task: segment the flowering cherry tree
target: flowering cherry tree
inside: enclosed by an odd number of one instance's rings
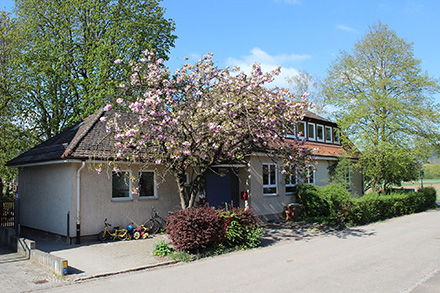
[[[283,160],[285,170],[299,170],[313,166],[311,152],[299,141],[285,139],[286,135],[303,116],[303,112],[309,106],[304,96],[301,101],[294,100],[293,95],[286,89],[279,88],[271,89],[264,86],[269,83],[279,74],[279,69],[266,73],[262,72],[259,65],[255,64],[250,75],[246,75],[237,68],[219,68],[214,65],[211,54],[207,54],[204,58],[194,65],[186,64],[172,74],[151,52],[146,51],[139,63],[133,64],[133,73],[130,84],[120,84],[122,95],[113,107],[126,110],[117,112],[107,120],[107,131],[114,135],[116,151],[115,158],[135,162],[141,162],[146,166],[162,166],[176,178],[182,209],[193,206],[201,181],[213,165],[228,162],[245,162],[245,156],[256,152],[266,154],[277,160]],[[121,122],[120,115],[128,111],[133,118],[130,122]],[[189,184],[189,191],[185,197],[185,187],[189,170],[193,172]],[[113,105],[106,105],[105,110],[110,111]],[[116,64],[122,61],[116,60]]]

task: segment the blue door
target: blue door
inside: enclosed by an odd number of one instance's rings
[[[225,207],[225,202],[230,206],[238,206],[238,180],[236,175],[231,171],[221,175],[218,173],[206,173],[206,199],[209,205],[215,207]]]

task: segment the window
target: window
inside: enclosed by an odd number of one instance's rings
[[[157,198],[155,182],[155,172],[153,171],[144,171],[140,173],[139,184],[139,197],[142,198]]]
[[[296,190],[297,180],[296,175],[285,174],[285,191],[286,195],[288,195],[293,194]]]
[[[325,141],[328,142],[332,143],[332,127],[326,126],[325,127]]]
[[[315,170],[308,170],[308,172],[306,178],[306,182],[309,184],[314,185],[315,183]]]
[[[291,127],[287,128],[285,125],[284,128],[284,132],[287,138],[295,138],[295,127],[289,128]]]
[[[346,189],[351,189],[351,172],[350,167],[345,167],[345,179]]]
[[[277,169],[276,164],[263,164],[263,194],[266,195],[276,195],[277,193],[277,177],[276,172],[277,174]]]
[[[340,142],[340,140],[339,129],[334,128],[333,131],[333,133],[334,143],[339,144]]]
[[[323,140],[324,142],[324,126],[322,125],[317,125],[317,140],[322,142]]]
[[[298,138],[302,139],[306,137],[306,123],[301,121],[302,122],[298,122],[297,127],[297,132]]]
[[[308,130],[308,139],[314,141],[316,140],[315,131],[315,124],[313,123],[308,123],[307,132]]]
[[[119,172],[112,172],[112,200],[124,200],[131,199],[131,183],[130,179],[131,173],[130,171],[121,171]]]

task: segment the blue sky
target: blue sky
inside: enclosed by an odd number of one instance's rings
[[[366,34],[368,27],[380,21],[396,31],[398,36],[414,43],[414,56],[422,61],[422,69],[435,78],[440,78],[440,57],[438,56],[440,35],[440,1],[434,0],[274,0],[163,0],[160,5],[166,8],[166,17],[174,20],[176,24],[175,33],[178,37],[167,64],[172,71],[187,62],[183,57],[189,57],[189,62],[194,62],[208,52],[214,53],[214,60],[220,67],[237,65],[247,72],[254,62],[261,63],[264,71],[282,65],[282,76],[276,81],[277,85],[288,86],[284,78],[296,74],[299,69],[323,80],[330,64],[340,50],[352,51],[354,44]],[[0,7],[12,12],[13,0],[0,0]]]

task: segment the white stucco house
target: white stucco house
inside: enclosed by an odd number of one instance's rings
[[[96,236],[103,227],[105,217],[113,225],[141,224],[150,217],[152,205],[163,216],[180,207],[178,192],[175,179],[165,174],[165,180],[156,180],[162,166],[152,166],[150,170],[139,171],[141,165],[119,163],[120,173],[105,167],[112,150],[112,142],[105,130],[105,123],[99,121],[101,117],[109,114],[101,110],[73,126],[22,154],[7,163],[7,166],[19,169],[18,183],[19,217],[20,230],[23,235],[38,233],[69,242],[76,242],[82,239]],[[249,207],[259,216],[266,219],[274,218],[280,215],[285,205],[296,201],[295,186],[305,181],[310,184],[323,185],[328,184],[329,173],[328,166],[343,156],[356,160],[340,143],[336,124],[308,111],[303,121],[299,123],[295,134],[306,140],[306,146],[314,149],[318,164],[315,172],[307,179],[296,177],[285,178],[274,159],[257,154],[251,154],[246,158],[247,164],[227,164],[215,166],[215,172],[206,175],[206,199],[211,206],[220,206],[226,202],[234,206]],[[363,192],[363,176],[354,170],[348,170],[349,191],[360,196]],[[139,194],[131,194],[130,181],[126,180],[126,176],[139,176]],[[96,169],[100,164],[104,167],[99,175]]]

